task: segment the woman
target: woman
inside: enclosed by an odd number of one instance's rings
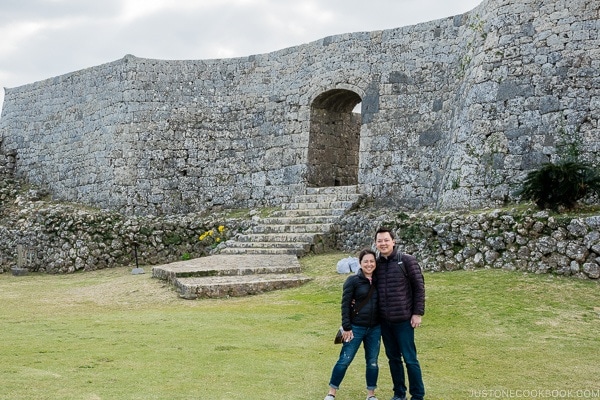
[[[368,248],[360,252],[359,256],[360,268],[356,275],[349,276],[344,284],[341,307],[343,335],[343,343],[339,358],[333,369],[330,380],[328,393],[324,400],[333,400],[349,366],[362,343],[365,351],[367,400],[377,400],[374,393],[376,388],[379,370],[378,363],[381,335],[377,310],[377,304],[378,294],[372,278],[376,265],[376,253]]]

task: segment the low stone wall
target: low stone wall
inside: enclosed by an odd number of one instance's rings
[[[16,267],[38,272],[55,273],[68,273],[82,270],[86,271],[114,267],[135,265],[136,252],[139,265],[154,265],[207,255],[221,242],[225,241],[239,231],[244,230],[253,222],[247,214],[242,218],[233,218],[224,213],[196,214],[156,217],[127,217],[115,212],[83,209],[73,206],[42,201],[40,192],[31,189],[26,195],[10,199],[10,195],[5,195],[0,216],[0,273],[9,271]],[[6,193],[11,191],[6,184]]]
[[[136,249],[139,265],[153,265],[211,254],[218,245],[254,224],[256,211],[238,212],[236,216],[228,212],[196,213],[183,215],[134,217],[107,210],[83,209],[77,206],[46,201],[44,192],[32,189],[26,190],[23,183],[0,170],[0,274],[18,266],[34,272],[61,273],[134,265]],[[415,254],[426,271],[449,271],[461,269],[498,268],[539,273],[550,273],[596,280],[600,278],[600,214],[572,217],[519,208],[473,212],[423,213],[408,214],[365,204],[340,218],[331,231],[338,250],[354,252],[372,245],[374,233],[379,226],[386,226],[397,232],[397,240],[404,252]]]
[[[560,215],[554,216],[545,211],[516,208],[465,213],[427,213],[409,214],[382,209],[361,209],[345,215],[335,227],[338,247],[346,252],[372,246],[374,233],[380,225],[390,228],[397,233],[397,241],[404,252],[413,254],[418,258],[423,269],[429,271],[449,271],[461,269],[492,268],[540,273],[549,273],[593,279],[600,279],[600,215],[572,217]]]

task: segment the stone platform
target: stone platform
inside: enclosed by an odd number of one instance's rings
[[[297,256],[282,254],[220,254],[211,256],[152,267],[152,277],[168,281],[179,291],[180,297],[187,299],[235,297],[257,294],[269,291],[300,286],[312,279],[301,274],[301,269]]]

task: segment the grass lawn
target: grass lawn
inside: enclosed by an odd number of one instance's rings
[[[329,376],[340,349],[332,340],[340,321],[339,304],[344,276],[336,274],[335,265],[345,254],[338,253],[302,258],[305,273],[316,279],[302,287],[250,297],[215,300],[180,300],[173,290],[151,277],[149,266],[144,275],[130,275],[131,267],[59,276],[31,274],[23,277],[0,274],[0,333],[0,399],[79,399],[86,400],[109,399],[322,399],[326,393]],[[417,343],[428,399],[521,398],[571,394],[573,399],[579,393],[600,396],[600,285],[596,282],[493,270],[426,273],[427,308],[422,327],[417,330]],[[365,398],[362,349],[347,374],[336,400]],[[378,398],[387,400],[392,396],[389,370],[382,347]]]

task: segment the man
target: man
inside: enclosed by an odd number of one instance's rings
[[[415,257],[399,252],[395,245],[393,231],[381,227],[375,234],[375,244],[379,254],[377,259],[375,273],[379,298],[379,308],[381,324],[382,337],[393,383],[394,396],[391,400],[406,400],[406,388],[403,361],[405,365],[409,383],[409,392],[413,400],[420,400],[424,399],[425,392],[420,365],[417,356],[416,346],[414,340],[414,329],[420,326],[425,309],[425,292],[423,276],[419,265]]]

